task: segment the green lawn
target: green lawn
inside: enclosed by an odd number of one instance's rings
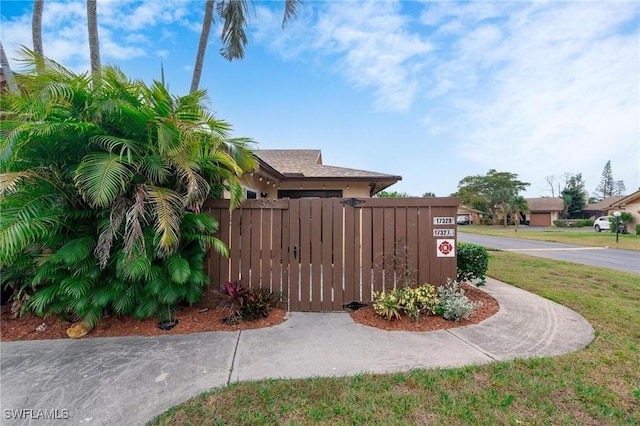
[[[619,234],[618,242],[616,244],[615,233],[603,232],[598,233],[589,228],[583,228],[579,231],[575,230],[568,230],[564,231],[557,228],[546,228],[533,230],[529,230],[528,227],[518,227],[517,232],[513,226],[504,227],[500,225],[487,226],[481,225],[458,226],[458,232],[486,235],[528,239],[573,244],[597,247],[607,247],[631,250],[640,250],[640,235],[624,234]]]
[[[596,330],[595,341],[582,351],[558,357],[495,363],[483,366],[441,370],[421,370],[385,375],[363,375],[341,378],[318,378],[303,380],[273,380],[236,384],[204,394],[170,410],[151,423],[163,425],[184,424],[202,425],[275,424],[376,424],[395,425],[418,424],[492,424],[635,425],[640,424],[640,287],[638,275],[544,259],[508,252],[492,252],[488,275],[556,301],[577,311],[590,321]]]

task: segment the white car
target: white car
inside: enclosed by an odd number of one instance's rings
[[[609,231],[610,229],[610,218],[614,218],[611,216],[601,216],[603,217],[598,217],[594,222],[594,223],[593,227],[596,232],[605,231]]]

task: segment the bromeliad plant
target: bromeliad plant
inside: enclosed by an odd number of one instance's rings
[[[129,79],[116,68],[104,68],[99,77],[73,73],[53,61],[39,58],[25,48],[22,60],[32,69],[18,76],[20,89],[19,94],[3,93],[1,98],[0,143],[0,284],[12,288],[24,311],[32,311],[40,315],[60,314],[93,326],[105,312],[131,314],[137,318],[162,317],[175,310],[180,301],[198,301],[208,280],[202,267],[208,246],[225,253],[225,245],[213,236],[219,226],[214,219],[200,212],[203,201],[224,189],[230,193],[233,208],[242,200],[241,175],[256,168],[248,139],[229,139],[230,125],[212,116],[203,106],[207,94],[202,90],[180,97],[170,95],[163,83],[155,82],[150,86]],[[45,64],[36,71],[35,63]]]

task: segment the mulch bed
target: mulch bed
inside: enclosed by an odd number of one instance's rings
[[[225,325],[222,320],[230,314],[229,310],[215,309],[204,310],[193,307],[184,307],[175,317],[180,321],[172,330],[160,330],[156,319],[136,320],[129,316],[105,316],[85,338],[98,337],[131,336],[131,335],[146,336],[181,334],[210,331],[233,331],[275,326],[286,320],[287,312],[281,309],[274,309],[268,317],[254,322],[241,321],[238,325]],[[351,312],[351,316],[355,322],[384,330],[422,332],[459,327],[478,323],[497,313],[499,309],[497,301],[492,297],[474,286],[463,284],[467,295],[471,301],[480,301],[484,304],[475,310],[468,320],[457,322],[449,321],[437,316],[422,317],[418,321],[405,317],[388,321],[375,314],[371,306]],[[72,324],[56,316],[41,318],[31,314],[12,320],[9,311],[3,310],[0,322],[0,341],[67,339],[66,331]]]

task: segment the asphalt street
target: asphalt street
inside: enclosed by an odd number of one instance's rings
[[[465,233],[458,228],[458,242],[471,243],[498,250],[518,252],[528,255],[612,269],[640,274],[640,251],[624,250],[609,247],[605,248],[591,247],[560,243],[504,237],[499,237]],[[611,245],[615,245],[614,239]]]

